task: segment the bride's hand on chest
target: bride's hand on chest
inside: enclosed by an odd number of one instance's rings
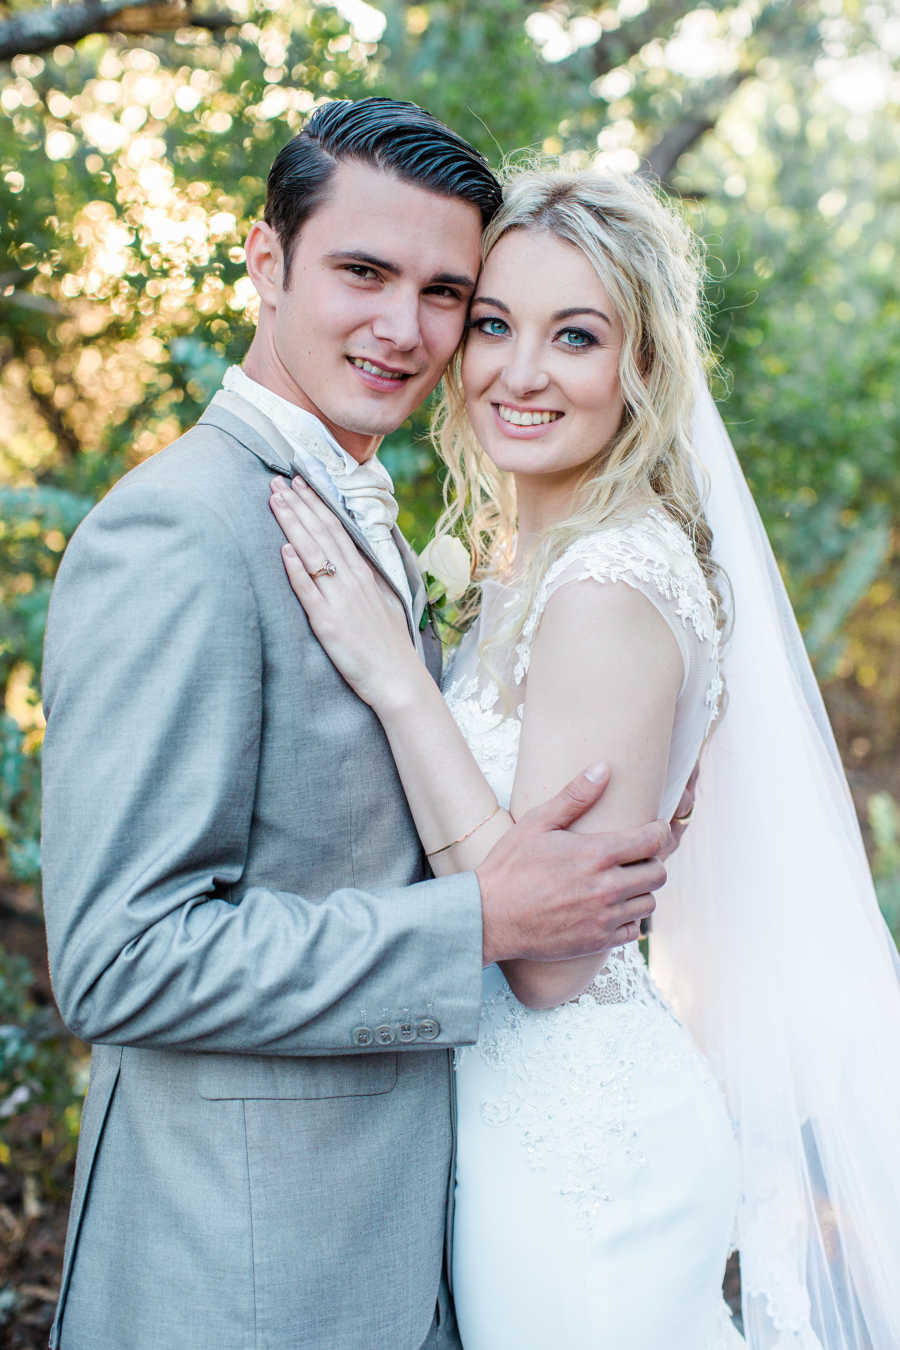
[[[397,595],[358,549],[338,519],[299,478],[292,485],[282,478],[273,481],[270,507],[287,539],[281,554],[290,586],[305,611],[312,630],[338,670],[357,695],[378,712],[389,707],[396,700],[407,702],[426,673],[411,638],[405,608]]]

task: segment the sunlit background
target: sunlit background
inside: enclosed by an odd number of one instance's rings
[[[69,5],[28,11],[29,0],[0,8],[0,313],[0,1032],[0,1163],[13,1179],[0,1195],[0,1225],[20,1266],[0,1266],[0,1344],[29,1346],[43,1337],[53,1272],[20,1274],[44,1222],[51,1252],[77,1115],[77,1061],[53,1024],[39,935],[38,785],[42,722],[37,685],[46,604],[55,567],[77,522],[118,476],[190,426],[230,362],[241,360],[254,320],[254,293],[243,272],[242,242],[263,201],[266,171],[275,153],[321,99],[384,93],[419,101],[476,143],[494,164],[527,151],[652,173],[680,199],[708,248],[710,329],[721,366],[715,389],[788,582],[838,734],[886,914],[900,932],[900,565],[898,561],[900,326],[900,18],[892,4],[847,0],[753,0],[749,3],[623,0],[602,5],[495,0],[463,3],[214,4],[98,0],[92,21],[105,31],[64,32]],[[419,548],[430,534],[440,488],[422,414],[390,439],[383,452],[404,503],[400,523]],[[43,38],[27,38],[34,16],[44,21]]]

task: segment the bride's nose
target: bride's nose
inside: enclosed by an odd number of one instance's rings
[[[509,349],[507,362],[502,373],[503,382],[510,394],[519,398],[523,398],[530,394],[542,392],[549,385],[549,376],[541,359],[541,352],[535,345],[528,343],[516,343]]]

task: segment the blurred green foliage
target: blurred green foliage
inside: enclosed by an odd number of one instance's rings
[[[8,954],[0,946],[0,1166],[20,1170],[20,1161],[15,1155],[19,1148],[29,1160],[28,1171],[35,1156],[30,1136],[34,1125],[44,1137],[44,1151],[47,1155],[47,1172],[34,1180],[43,1192],[52,1189],[56,1169],[72,1159],[77,1138],[80,1103],[85,1084],[81,1082],[79,1066],[71,1052],[71,1041],[52,1006],[35,1002],[33,995],[34,976],[25,957]]]
[[[76,45],[13,60],[0,96],[0,608],[0,674],[7,713],[0,732],[0,844],[14,876],[35,879],[38,868],[36,795],[41,724],[36,678],[49,588],[63,547],[86,510],[123,472],[192,424],[229,363],[240,360],[252,329],[254,300],[242,267],[242,237],[261,207],[269,162],[319,99],[375,93],[414,98],[451,123],[496,162],[526,148],[586,166],[598,152],[627,169],[649,161],[678,196],[709,248],[709,327],[721,363],[723,412],[761,509],[822,677],[900,696],[895,524],[900,496],[900,312],[897,259],[900,218],[900,119],[890,71],[898,39],[883,5],[845,0],[688,4],[680,0],[594,5],[577,0],[523,7],[515,0],[428,0],[346,8],[304,0],[276,7],[239,1],[228,29],[91,35]],[[402,497],[401,528],[421,548],[438,511],[440,484],[422,411],[388,441],[382,453]]]
[[[869,822],[875,846],[873,869],[880,905],[895,935],[900,936],[900,808],[888,793],[876,793],[870,798],[868,809]]]

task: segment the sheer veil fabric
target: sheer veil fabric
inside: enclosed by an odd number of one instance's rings
[[[669,867],[670,878],[654,916],[650,960],[653,976],[708,1058],[722,1083],[737,1130],[742,1164],[742,1190],[734,1241],[740,1252],[745,1336],[752,1350],[883,1350],[900,1345],[900,1146],[900,960],[879,910],[851,797],[819,691],[768,540],[705,379],[697,377],[693,445],[708,474],[707,513],[714,535],[714,556],[727,572],[734,594],[734,624],[722,654],[727,707],[704,752],[693,821]]]

